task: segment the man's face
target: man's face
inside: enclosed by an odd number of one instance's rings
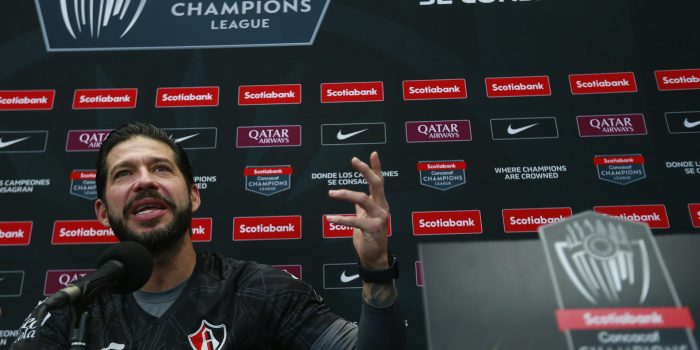
[[[106,181],[104,201],[98,199],[95,203],[95,209],[98,219],[106,226],[110,227],[121,241],[130,240],[142,243],[153,253],[158,253],[169,249],[182,238],[189,229],[193,210],[199,209],[200,199],[197,187],[188,188],[184,177],[176,165],[174,152],[164,143],[147,137],[137,136],[119,144],[110,151],[106,160]]]

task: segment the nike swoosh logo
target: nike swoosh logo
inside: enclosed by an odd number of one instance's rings
[[[700,120],[694,122],[690,122],[686,117],[683,124],[686,128],[693,128],[699,125],[700,125]]]
[[[343,134],[341,130],[343,129],[339,130],[336,136],[337,136],[337,139],[341,141],[349,138],[359,134],[368,130],[369,129],[365,129],[353,132],[347,134]]]
[[[350,282],[358,278],[359,278],[359,274],[356,274],[348,276],[346,275],[346,271],[343,271],[340,277],[341,282],[346,283]]]
[[[182,137],[175,139],[174,140],[175,143],[179,143],[186,140],[193,138],[199,135],[199,133],[195,134]],[[172,136],[171,137],[172,139]]]
[[[538,123],[535,123],[533,124],[518,128],[512,128],[512,125],[509,124],[507,130],[508,134],[513,135],[517,134],[523,131],[538,125]]]
[[[1,137],[0,139],[0,148],[4,148],[17,143],[21,142],[30,138],[29,136],[27,137],[26,137],[14,140],[3,142]]]

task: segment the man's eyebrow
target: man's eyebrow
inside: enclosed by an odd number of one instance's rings
[[[146,159],[146,164],[162,163],[175,164],[174,161],[166,157],[152,156],[151,156]],[[123,167],[127,167],[134,163],[135,161],[131,159],[126,159],[128,160],[123,160],[116,163],[111,167],[110,172],[111,173],[116,169]]]

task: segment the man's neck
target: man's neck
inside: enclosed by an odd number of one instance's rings
[[[154,258],[154,265],[152,274],[148,282],[141,289],[141,291],[150,292],[160,292],[169,290],[179,285],[190,277],[194,269],[196,261],[196,255],[189,234],[185,234],[182,241],[171,250],[163,253]]]

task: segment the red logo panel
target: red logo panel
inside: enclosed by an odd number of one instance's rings
[[[420,287],[424,286],[423,270],[422,261],[416,261],[415,263],[416,277],[416,285]]]
[[[26,246],[30,244],[31,234],[33,222],[29,221],[23,222],[0,222],[0,246]]]
[[[404,100],[424,100],[447,99],[467,99],[466,79],[440,79],[438,80],[411,80],[403,81],[403,96]]]
[[[46,273],[45,280],[44,295],[47,296],[52,294],[66,287],[71,283],[80,278],[84,277],[96,270],[92,269],[78,269],[76,270],[48,270]]]
[[[285,84],[283,85],[247,85],[239,86],[238,97],[238,104],[243,106],[248,105],[266,105],[289,104],[300,104],[302,100],[301,95],[301,84]]]
[[[208,87],[193,87],[171,88],[158,88],[156,95],[156,102],[155,106],[158,108],[171,107],[202,107],[219,106],[219,86],[210,86]]]
[[[59,245],[86,244],[102,244],[115,243],[119,242],[117,238],[113,233],[111,229],[104,226],[97,220],[58,220],[54,222],[52,241],[52,245]]]
[[[540,226],[561,221],[568,217],[572,216],[572,209],[569,207],[561,207],[557,208],[534,208],[512,209],[502,209],[502,215],[504,228],[504,232],[508,233],[531,232],[536,232]]]
[[[684,90],[689,90],[700,89],[700,69],[682,69],[678,70],[664,70],[654,71],[657,85],[659,91]]]
[[[457,211],[439,211],[417,212],[412,212],[413,236],[432,235],[449,235],[472,234],[479,234],[483,232],[480,210],[461,210]]]
[[[685,328],[694,329],[694,323],[688,307],[659,307],[657,308],[606,308],[584,309],[562,309],[556,310],[556,315],[558,326],[561,331],[580,330],[617,329],[672,329],[676,328],[680,329]]]
[[[55,90],[6,90],[4,91],[0,91],[0,111],[19,110],[52,110],[55,97]]]
[[[277,269],[282,270],[290,274],[300,280],[302,279],[302,265],[272,265],[272,267]]]
[[[700,228],[700,203],[692,203],[687,205],[690,213],[692,225],[695,228]]]
[[[552,95],[549,76],[524,76],[522,77],[497,77],[485,79],[487,96],[491,98],[508,97],[548,96]]]
[[[570,88],[573,95],[586,94],[628,93],[637,92],[637,86],[634,74],[633,72],[622,72],[618,73],[584,74],[573,74],[569,75]]]
[[[73,109],[131,109],[136,107],[137,95],[138,89],[132,88],[126,89],[79,89],[75,90],[73,104]]]
[[[210,242],[212,239],[212,230],[213,222],[212,218],[192,218],[192,242]]]
[[[379,81],[377,82],[358,82],[336,83],[325,83],[321,84],[321,102],[324,103],[361,102],[376,102],[384,100],[383,82]]]
[[[670,227],[669,219],[666,210],[665,205],[657,204],[652,205],[637,205],[615,206],[597,206],[593,208],[595,212],[612,216],[628,221],[632,221],[636,222],[645,223],[652,229],[666,229]]]
[[[235,217],[233,220],[233,241],[246,240],[273,240],[296,239],[301,239],[302,232],[301,223],[301,216],[280,216],[258,217]]]
[[[328,214],[322,216],[323,234],[323,238],[352,238],[353,234],[353,228],[345,225],[341,225],[330,223],[327,219],[327,215],[340,216],[346,216],[355,217],[357,214]],[[389,219],[387,226],[387,231],[389,238],[392,234],[391,227],[391,216]]]

